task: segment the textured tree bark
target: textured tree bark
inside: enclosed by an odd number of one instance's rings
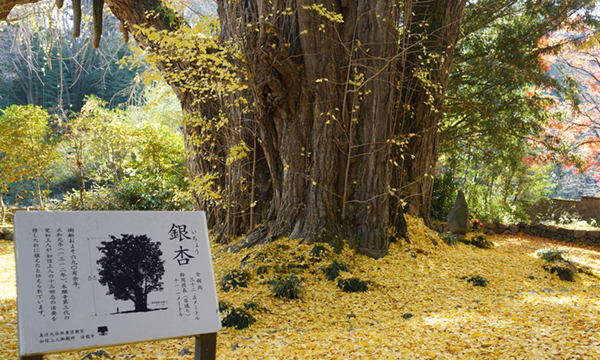
[[[10,12],[13,8],[15,5],[33,3],[40,1],[38,0],[0,0],[0,21],[2,20],[6,20]]]
[[[326,18],[310,7],[314,1],[275,1],[267,5],[266,13],[277,14],[278,10],[292,9],[289,14],[273,18],[265,25],[259,20],[260,9],[254,2],[244,1],[234,4],[227,1],[218,2],[224,40],[243,33],[248,70],[252,77],[253,98],[257,103],[256,119],[263,148],[273,183],[273,196],[266,228],[258,229],[247,237],[247,241],[237,247],[286,235],[311,241],[325,241],[335,244],[346,238],[360,252],[376,257],[385,256],[389,244],[388,223],[388,188],[390,175],[388,135],[394,108],[395,56],[399,50],[394,21],[398,15],[391,1],[331,2],[323,5],[333,14],[342,14],[344,21],[339,23]],[[247,24],[259,24],[258,31],[248,30]],[[360,84],[349,86],[349,80],[359,83],[358,76],[366,80]],[[230,19],[242,19],[237,24]]]
[[[402,86],[399,102],[402,106],[395,130],[396,137],[411,134],[401,167],[394,173],[394,186],[405,191],[408,206],[407,213],[421,217],[429,224],[430,200],[433,183],[439,138],[438,132],[443,113],[443,106],[454,50],[458,40],[465,0],[447,0],[431,1],[422,0],[407,3],[408,8],[406,22],[409,30],[403,40],[403,49],[421,49],[409,52],[401,64]]]
[[[437,133],[453,52],[458,36],[465,0],[427,0],[405,3],[404,16],[398,2],[390,0],[332,0],[317,4],[307,0],[238,1],[217,0],[222,41],[238,40],[242,56],[236,63],[249,88],[239,94],[212,94],[198,93],[186,88],[179,78],[169,76],[171,72],[193,68],[197,65],[184,58],[164,59],[156,64],[174,90],[186,112],[209,121],[225,114],[243,129],[236,135],[248,143],[255,138],[260,145],[255,154],[261,161],[252,165],[254,179],[259,183],[261,203],[270,208],[261,212],[263,225],[249,232],[245,240],[231,247],[237,249],[288,235],[308,241],[325,241],[338,246],[343,238],[360,252],[376,258],[386,255],[389,244],[390,225],[395,226],[399,235],[407,234],[401,197],[408,197],[410,213],[428,218],[430,195],[438,141]],[[215,153],[225,159],[229,150],[228,133],[208,144],[194,142],[203,132],[201,123],[185,123],[187,167],[192,179],[213,172],[222,173],[218,185],[234,194],[232,185],[242,171],[208,156]],[[161,9],[159,0],[105,0],[113,13],[131,29],[138,26],[170,31],[178,29],[183,23]],[[241,194],[236,204],[228,204],[226,213],[228,233],[247,230],[244,220],[230,222],[230,213],[238,211],[246,195]],[[226,106],[234,97],[242,95],[251,103],[252,112],[248,114]],[[137,31],[131,31],[140,46],[150,52],[161,52],[161,47]],[[210,225],[223,225],[224,210],[208,212]],[[195,198],[196,209],[210,209],[202,199]],[[257,165],[269,176],[255,176]],[[397,26],[402,20],[404,24],[402,41]],[[402,139],[407,139],[407,150],[400,144]],[[156,16],[145,16],[154,11]]]

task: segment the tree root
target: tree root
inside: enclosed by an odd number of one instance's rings
[[[244,249],[250,248],[254,246],[263,244],[267,244],[275,240],[280,237],[274,237],[270,230],[270,226],[266,225],[262,225],[250,231],[244,238],[237,242],[228,246],[220,251],[236,253]]]

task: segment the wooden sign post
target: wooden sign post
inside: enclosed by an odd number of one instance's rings
[[[216,355],[216,334],[221,327],[217,296],[205,217],[203,212],[144,212],[90,211],[86,212],[16,212],[15,217],[15,252],[17,275],[19,342],[19,357],[24,360],[37,360],[48,354],[163,339],[195,336],[195,359],[214,359]]]

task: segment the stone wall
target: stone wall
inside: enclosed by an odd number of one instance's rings
[[[600,230],[572,230],[551,225],[537,224],[531,224],[523,228],[523,232],[529,235],[578,244],[587,244],[585,245],[600,247]]]
[[[508,224],[496,223],[484,222],[479,230],[483,233],[487,235],[494,235],[498,234],[503,235],[512,235],[516,234],[524,229],[528,225],[524,221],[517,224]],[[433,222],[431,228],[433,230],[439,233],[449,232],[450,230],[446,223],[442,222]],[[470,230],[474,230],[472,226]]]
[[[585,220],[589,222],[591,219],[595,219],[596,221],[600,221],[600,198],[594,197],[582,196],[580,201],[574,200],[568,200],[554,199],[554,201],[556,208],[566,211],[570,213],[576,212]]]
[[[482,232],[487,235],[514,235],[521,231],[529,235],[555,240],[577,244],[583,244],[591,246],[600,247],[600,230],[573,230],[551,225],[537,224],[529,224],[522,222],[515,224],[504,224],[483,222]],[[446,223],[438,222],[432,223],[432,229],[440,233],[449,231]]]

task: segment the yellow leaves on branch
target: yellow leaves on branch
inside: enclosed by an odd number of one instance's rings
[[[308,10],[314,10],[320,15],[333,22],[341,23],[345,22],[344,21],[342,14],[336,13],[337,12],[327,10],[325,6],[322,4],[312,4],[314,5],[306,6],[302,6],[303,9]]]
[[[227,59],[235,59],[239,57],[239,48],[234,44],[220,44],[217,40],[217,36],[211,33],[219,26],[200,24],[193,28],[182,27],[175,31],[157,31],[153,28],[138,26],[133,26],[133,32],[148,40],[143,57],[147,62],[157,67],[167,69],[162,74],[167,82],[195,95],[195,103],[203,102],[225,97],[248,88],[242,81],[241,71]],[[139,62],[140,54],[137,54],[123,63],[132,66]],[[183,62],[184,66],[180,66]]]
[[[227,158],[226,165],[230,165],[236,161],[242,159],[246,157],[250,151],[250,150],[243,140],[242,139],[239,143],[231,147],[229,151],[229,157]]]
[[[57,159],[56,144],[52,136],[52,131],[49,125],[50,116],[47,111],[38,106],[28,105],[23,106],[13,105],[0,111],[0,191],[6,191],[8,185],[13,182],[25,179],[33,179],[46,176],[48,170]]]
[[[214,203],[223,198],[223,191],[219,187],[215,185],[215,180],[219,178],[220,175],[211,173],[207,173],[201,176],[199,175],[194,179],[190,181],[190,188],[193,193],[201,197],[205,201],[210,204]]]

